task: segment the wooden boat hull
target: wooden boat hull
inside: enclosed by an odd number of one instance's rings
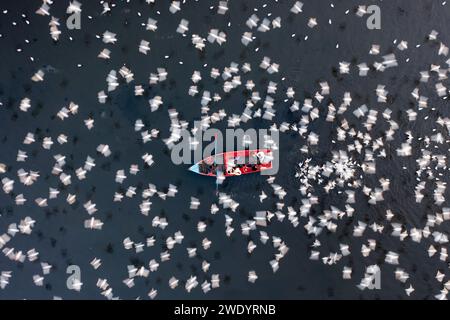
[[[243,150],[226,152],[210,156],[200,161],[189,168],[190,171],[205,176],[216,177],[218,173],[222,173],[226,177],[243,175],[260,172],[272,168],[272,151],[269,149],[257,149],[255,150]]]

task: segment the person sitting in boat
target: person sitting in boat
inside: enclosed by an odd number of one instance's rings
[[[260,166],[256,164],[247,164],[246,166],[248,171],[258,171]]]
[[[209,165],[207,165],[203,160],[199,165],[199,172],[205,174],[209,173]]]
[[[233,165],[229,165],[227,169],[227,174],[230,175],[241,175],[242,173],[239,167]]]
[[[241,175],[242,173],[240,169],[241,168],[236,167],[234,168],[232,168],[231,173],[233,175]]]

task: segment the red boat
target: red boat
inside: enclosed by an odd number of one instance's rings
[[[271,149],[258,149],[254,150],[243,150],[226,152],[207,157],[190,167],[189,170],[198,174],[214,177],[221,173],[226,177],[236,176],[259,172],[272,168],[272,162],[273,158]]]

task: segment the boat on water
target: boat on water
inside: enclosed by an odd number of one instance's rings
[[[189,170],[195,173],[206,176],[216,177],[218,173],[226,177],[237,176],[253,173],[255,173],[272,168],[272,162],[273,158],[271,149],[257,149],[255,150],[249,150],[231,151],[217,154],[208,157],[191,166]]]

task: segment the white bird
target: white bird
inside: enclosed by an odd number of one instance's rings
[[[261,203],[267,198],[267,195],[263,192],[265,191],[261,191],[261,194],[259,195],[259,199]]]
[[[226,13],[228,10],[228,1],[219,1],[219,4],[217,9],[217,13],[222,15],[226,14]]]
[[[51,17],[51,20],[49,24],[50,28],[50,34],[52,38],[54,41],[58,41],[61,34],[61,32],[58,27],[60,26],[59,19],[54,17]]]
[[[90,263],[92,267],[96,270],[101,266],[101,260],[97,258],[94,258]]]
[[[247,27],[251,29],[258,26],[259,19],[256,14],[251,14],[253,15],[249,17],[246,22]]]
[[[297,0],[291,8],[290,11],[295,14],[297,14],[301,12],[302,12],[303,4],[302,2],[298,1]]]
[[[157,26],[157,20],[156,20],[152,18],[148,18],[148,20],[146,26],[146,30],[155,31],[156,31],[158,27]]]
[[[149,42],[145,40],[141,40],[140,44],[139,45],[139,52],[144,54],[147,55],[147,53],[150,49]]]
[[[154,157],[150,154],[146,153],[142,156],[142,158],[147,165],[150,166],[154,163],[153,158]]]
[[[196,197],[191,197],[190,209],[193,210],[197,210],[200,204],[200,203],[199,199],[195,198]]]
[[[176,32],[182,34],[184,37],[184,35],[189,29],[189,21],[185,19],[181,19],[181,20],[176,30]]]
[[[180,1],[172,1],[169,8],[169,11],[173,14],[180,10],[181,10],[180,5]]]
[[[103,226],[103,222],[100,220],[93,217],[92,218],[84,221],[84,224],[85,228],[90,229],[92,229],[101,230]]]
[[[30,102],[32,101],[28,98],[23,98],[20,103],[19,109],[24,112],[27,112],[28,110],[31,106]]]
[[[33,277],[33,281],[36,286],[43,286],[43,283],[44,277],[38,275],[34,275]]]
[[[176,278],[172,276],[169,280],[169,286],[171,289],[175,289],[178,285],[179,284],[179,280]]]
[[[110,43],[115,44],[117,41],[116,34],[112,32],[108,31],[105,31],[102,36],[102,39],[104,43],[108,44]]]
[[[107,14],[105,13],[111,12],[111,7],[110,9],[109,4],[108,2],[104,2],[103,5],[103,10],[101,14],[102,15]]]
[[[226,34],[222,31],[217,30],[219,29],[211,29],[208,34],[207,40],[211,43],[217,42],[220,46],[221,45],[226,42]]]
[[[257,31],[261,32],[265,32],[270,30],[270,20],[266,18],[264,18],[263,21],[262,21],[257,29]]]
[[[32,77],[31,80],[35,82],[40,82],[44,80],[44,74],[45,76],[44,70],[43,72],[40,68]]]
[[[67,7],[66,12],[68,14],[77,13],[81,13],[82,9],[81,8],[82,4],[79,2],[75,0],[70,2],[69,1],[69,6]]]
[[[412,287],[411,283],[409,287],[405,289],[406,294],[409,296],[416,290]]]
[[[50,15],[49,10],[50,12],[50,7],[45,0],[44,2],[43,0],[43,4],[41,6],[35,13],[39,15],[46,16]]]
[[[43,274],[45,275],[49,274],[52,267],[52,265],[51,265],[46,262],[41,262],[41,266]]]

